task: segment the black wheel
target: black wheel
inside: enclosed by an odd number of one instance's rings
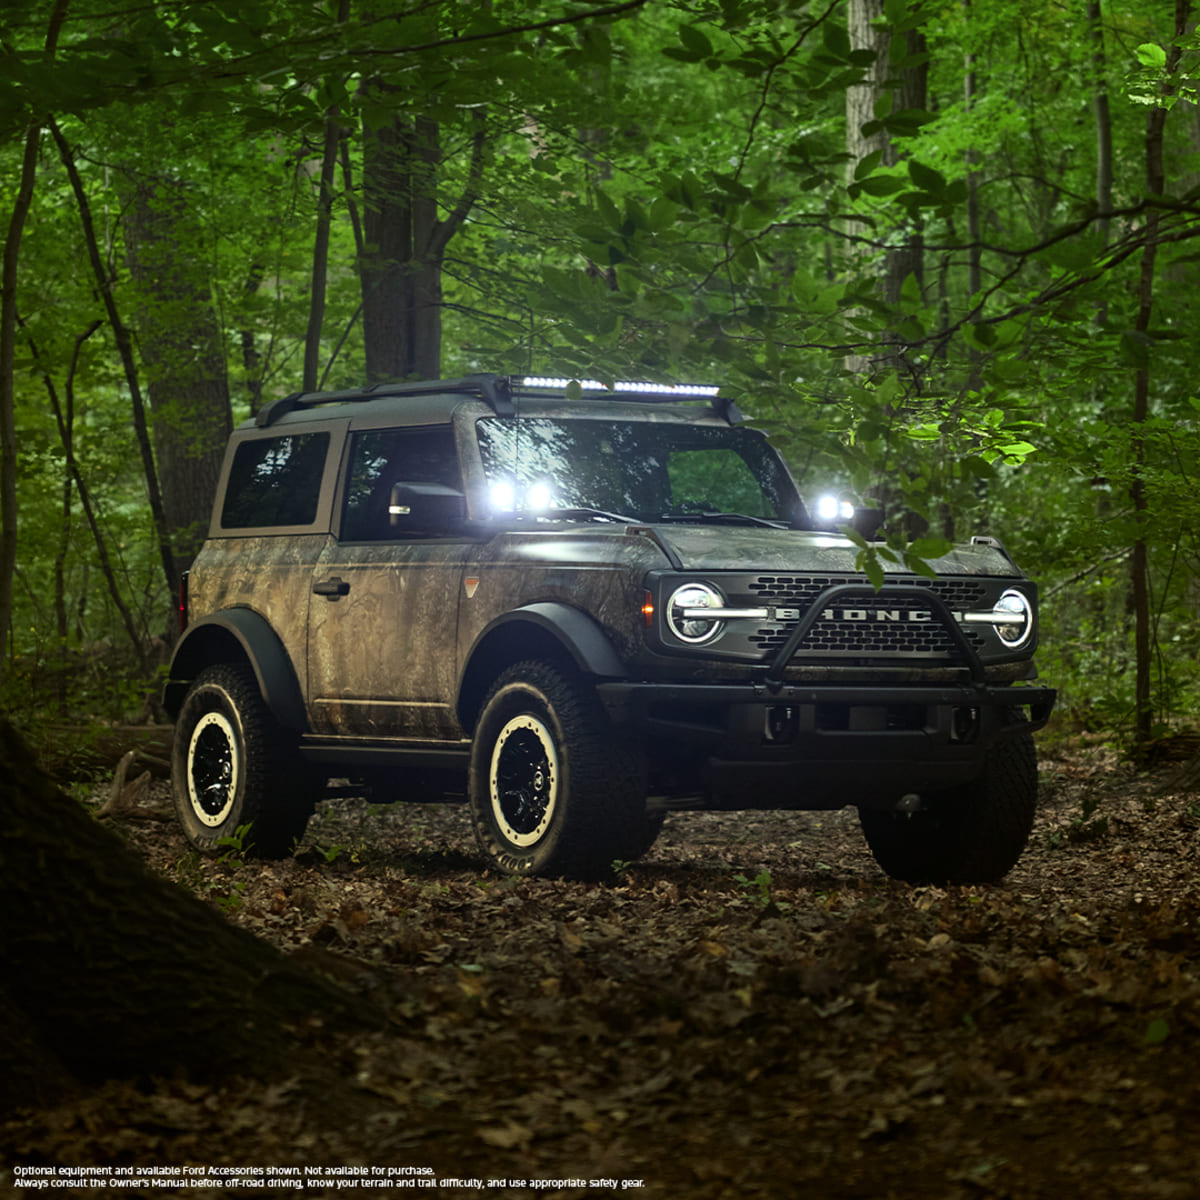
[[[880,868],[895,878],[918,884],[976,884],[997,882],[1014,866],[1027,843],[1034,819],[1037,791],[1037,758],[1032,736],[1025,734],[998,743],[988,754],[981,777],[952,791],[928,797],[925,808],[910,814],[860,808],[860,821],[867,842]]]
[[[644,790],[635,755],[620,742],[601,705],[579,677],[546,663],[531,661],[514,665],[500,676],[486,700],[475,731],[470,764],[469,793],[473,825],[481,849],[496,867],[508,873],[595,879],[611,875],[615,860],[632,861],[646,848]]]
[[[240,826],[251,825],[244,847],[261,858],[284,857],[304,831],[315,802],[318,780],[305,774],[295,752],[293,739],[280,729],[263,702],[252,670],[242,664],[219,664],[201,671],[186,695],[177,719],[172,758],[172,784],[175,812],[186,838],[200,850],[214,850],[222,838],[233,837]]]

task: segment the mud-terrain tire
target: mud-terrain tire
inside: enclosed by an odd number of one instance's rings
[[[475,729],[469,772],[469,795],[472,823],[480,849],[493,865],[506,873],[593,880],[612,876],[614,860],[634,861],[646,847],[645,793],[635,753],[622,744],[597,698],[578,675],[542,661],[525,661],[504,670],[490,691]]]
[[[176,816],[187,840],[200,851],[215,851],[221,839],[235,836],[239,826],[252,826],[243,844],[244,852],[263,858],[284,858],[303,834],[314,807],[319,781],[305,770],[295,751],[295,739],[280,728],[263,702],[252,669],[243,664],[219,664],[204,669],[191,684],[178,715],[172,755],[172,790]]]
[[[1037,759],[1032,735],[1024,734],[999,742],[989,751],[981,777],[954,790],[926,798],[926,807],[910,814],[860,808],[860,822],[868,845],[879,866],[890,876],[915,884],[980,884],[997,882],[1016,864],[1028,840],[1034,819],[1037,794]]]

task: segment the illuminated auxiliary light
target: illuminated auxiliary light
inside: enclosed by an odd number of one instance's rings
[[[701,385],[666,384],[637,381],[617,381],[611,386],[597,380],[551,377],[522,377],[517,382],[520,387],[562,390],[571,384],[576,384],[584,391],[630,393],[688,397],[715,397],[719,391],[719,386]]]
[[[531,510],[545,510],[551,506],[552,494],[549,484],[542,482],[538,482],[531,485],[526,494],[526,507]]]
[[[854,506],[849,501],[841,500],[836,496],[831,494],[826,494],[818,498],[816,506],[818,518],[824,522],[832,522],[838,520],[851,521],[854,517]]]
[[[489,498],[491,506],[494,510],[509,512],[514,510],[516,497],[514,485],[510,481],[502,480],[493,484],[490,489]]]

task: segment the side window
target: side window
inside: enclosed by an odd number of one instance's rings
[[[401,538],[424,531],[393,521],[388,511],[392,487],[397,483],[438,484],[461,490],[462,483],[452,428],[440,427],[435,429],[393,429],[358,432],[352,435],[349,474],[345,493],[344,510],[340,537],[342,541],[365,541]]]
[[[236,449],[226,489],[221,517],[222,528],[252,528],[311,525],[316,516],[325,461],[330,441],[329,432],[314,432],[243,441]]]

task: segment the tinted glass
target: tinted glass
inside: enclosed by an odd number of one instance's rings
[[[592,508],[649,522],[710,512],[734,512],[772,520],[787,520],[797,500],[794,489],[776,454],[761,434],[748,429],[679,425],[666,422],[620,422],[532,418],[513,420],[487,418],[476,423],[480,450],[489,483],[507,497],[511,492],[517,508]]]
[[[323,471],[330,438],[326,431],[244,441],[236,450],[223,505],[221,523],[224,528],[310,525],[316,517]]]
[[[392,487],[397,483],[437,483],[460,489],[461,477],[452,432],[448,427],[428,430],[396,429],[360,432],[353,435],[341,535],[341,541],[379,540],[406,536],[405,524],[390,520],[388,507]]]

